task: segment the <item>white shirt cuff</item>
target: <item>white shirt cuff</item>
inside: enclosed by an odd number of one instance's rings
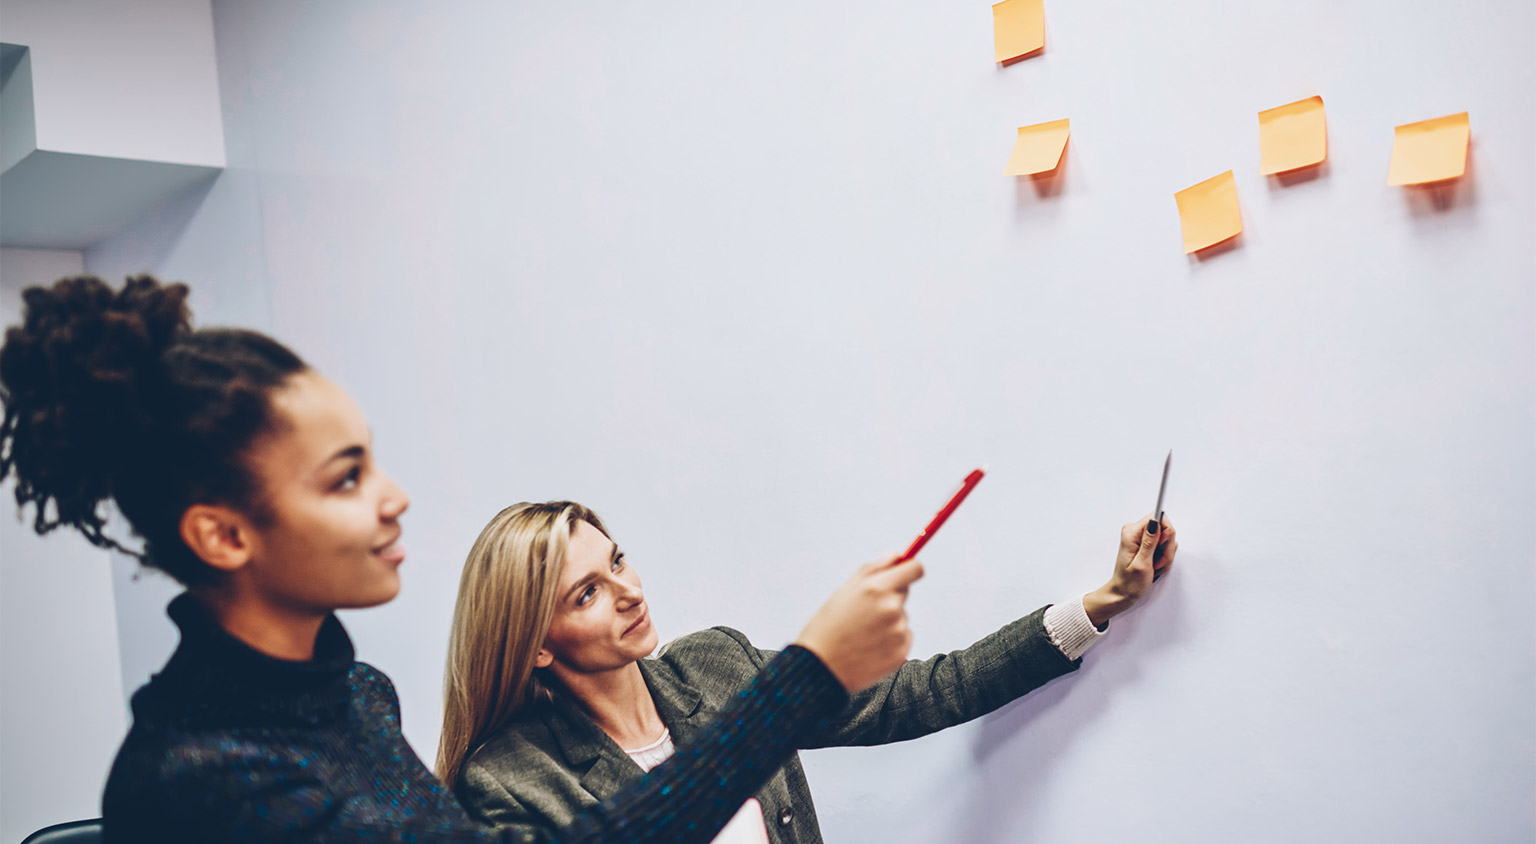
[[[1108,624],[1102,633],[1093,624],[1087,614],[1083,601],[1080,599],[1052,605],[1044,612],[1043,623],[1051,642],[1070,660],[1077,660],[1095,643],[1107,634]]]

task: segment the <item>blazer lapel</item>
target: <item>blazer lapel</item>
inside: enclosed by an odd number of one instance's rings
[[[600,802],[609,799],[624,785],[642,774],[642,770],[610,737],[594,724],[584,712],[572,705],[556,706],[546,722],[571,771],[585,771],[579,778],[580,786]],[[687,683],[667,663],[652,659],[641,659],[639,666],[662,721],[669,729],[674,745],[681,745],[692,740],[704,727],[710,714],[701,706],[702,696],[699,690]]]
[[[621,751],[601,754],[590,769],[580,779],[581,786],[601,802],[610,798],[625,784],[643,774],[642,768]]]
[[[607,800],[625,784],[643,772],[617,745],[581,711],[573,705],[561,705],[554,708],[545,722],[571,771],[584,771],[579,778],[580,786],[599,801]]]
[[[667,726],[675,746],[681,746],[692,741],[707,723],[710,713],[701,706],[702,694],[698,689],[684,681],[668,663],[656,659],[642,659],[638,664],[662,720]]]

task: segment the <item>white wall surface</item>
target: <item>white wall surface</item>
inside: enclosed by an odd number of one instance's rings
[[[37,147],[49,151],[220,167],[225,162],[210,0],[7,0],[0,21],[0,41],[31,47]]]
[[[0,842],[16,842],[43,825],[100,816],[100,796],[108,768],[127,725],[116,632],[112,585],[106,554],[62,530],[41,539],[31,529],[31,509],[24,520],[14,513],[14,483],[0,484],[0,498],[7,510],[0,518],[0,761]],[[83,272],[83,256],[77,252],[0,249],[0,323],[8,327],[20,320],[22,288]]]
[[[786,642],[853,565],[904,544],[965,470],[987,461],[992,474],[930,548],[910,609],[921,654],[961,647],[1016,616],[1099,584],[1109,573],[1118,525],[1149,510],[1164,450],[1177,450],[1167,510],[1181,532],[1180,569],[1069,677],[981,721],[909,744],[806,755],[827,841],[1528,841],[1536,831],[1536,582],[1530,538],[1536,523],[1533,12],[1528,2],[1319,1],[1266,6],[1190,0],[1109,8],[1050,2],[1046,53],[1006,69],[993,65],[987,3],[215,3],[214,12],[231,171],[176,215],[86,256],[93,270],[145,268],[207,285],[210,315],[271,329],[354,393],[371,416],[382,458],[412,494],[404,595],[386,608],[347,616],[362,657],[390,672],[402,694],[405,731],[426,759],[435,748],[445,636],[461,559],[484,520],[513,500],[572,497],[598,508],[640,569],[664,637],[727,622],[768,647]],[[1394,124],[1470,111],[1471,173],[1451,191],[1414,192],[1384,185]],[[1259,177],[1256,111],[1318,93],[1327,102],[1331,161],[1316,178],[1286,185]],[[1173,192],[1228,169],[1236,170],[1246,228],[1241,246],[1199,261],[1182,255]],[[1000,175],[1018,125],[1070,116],[1067,168],[1054,193]],[[119,584],[122,629],[163,630],[158,592]],[[148,637],[129,661],[161,661],[174,637]]]

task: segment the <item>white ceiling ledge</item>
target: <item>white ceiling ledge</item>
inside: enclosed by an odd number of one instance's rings
[[[83,250],[214,176],[226,165],[211,14],[207,0],[144,0],[129,4],[94,4],[87,15],[76,4],[26,0],[8,1],[0,54],[0,246]]]

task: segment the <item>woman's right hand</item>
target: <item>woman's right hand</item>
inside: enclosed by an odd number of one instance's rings
[[[1109,581],[1103,586],[1084,596],[1083,605],[1091,622],[1100,629],[1113,617],[1130,609],[1148,593],[1154,581],[1166,573],[1173,564],[1178,548],[1177,533],[1171,522],[1165,518],[1160,522],[1155,519],[1155,513],[1123,525],[1114,571]]]
[[[805,627],[795,642],[818,656],[851,695],[871,686],[901,666],[907,658],[912,640],[905,610],[905,603],[910,585],[924,575],[921,562],[913,560],[897,564],[894,557],[865,565],[831,596]]]

